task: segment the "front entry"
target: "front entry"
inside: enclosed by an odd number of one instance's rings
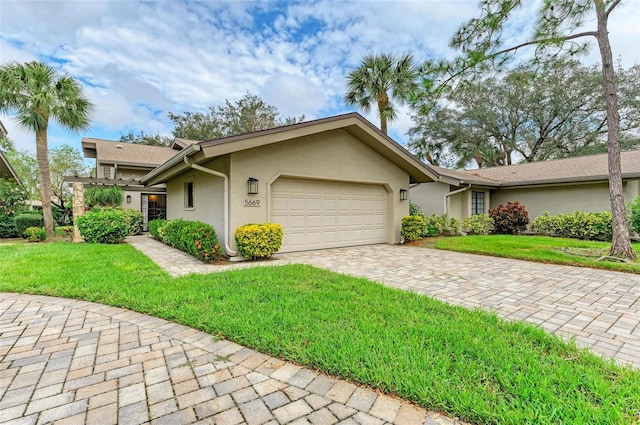
[[[141,201],[142,202],[141,209],[144,216],[144,225],[143,230],[148,232],[148,222],[155,219],[166,219],[166,194],[142,194]]]

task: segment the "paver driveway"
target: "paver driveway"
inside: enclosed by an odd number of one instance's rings
[[[553,265],[406,246],[373,245],[367,246],[286,254],[278,255],[282,261],[306,263],[343,273],[365,277],[391,286],[432,296],[443,301],[467,307],[491,308],[504,318],[529,321],[540,325],[545,329],[567,338],[574,337],[579,345],[640,368],[640,275],[567,266]]]

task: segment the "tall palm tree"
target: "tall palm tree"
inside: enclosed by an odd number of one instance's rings
[[[49,237],[54,237],[54,223],[51,208],[51,180],[48,153],[47,130],[50,119],[71,131],[87,130],[90,126],[90,115],[93,105],[84,97],[82,88],[78,82],[68,75],[58,76],[56,70],[41,62],[31,62],[23,64],[12,62],[0,66],[0,113],[14,113],[20,125],[36,134],[36,155],[38,163],[40,179],[40,191],[45,228]]]
[[[378,55],[369,54],[364,57],[360,66],[350,72],[347,77],[347,91],[344,100],[347,105],[356,106],[365,112],[370,110],[371,104],[377,103],[380,119],[380,128],[387,135],[387,123],[397,119],[397,109],[391,99],[395,100],[399,105],[403,104],[411,92],[417,89],[416,79],[417,73],[412,54],[404,54],[399,57],[385,52]]]

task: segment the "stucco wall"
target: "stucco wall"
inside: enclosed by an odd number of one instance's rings
[[[270,221],[269,200],[270,186],[279,177],[296,177],[379,184],[385,184],[388,191],[388,243],[400,243],[401,218],[409,213],[409,201],[399,201],[399,189],[409,189],[409,178],[408,174],[345,132],[339,130],[281,143],[275,144],[231,154],[231,224],[233,228],[249,223]],[[259,179],[260,191],[258,195],[247,195],[247,180],[250,176]],[[245,199],[260,200],[260,207],[244,207]]]
[[[509,201],[518,201],[525,206],[531,220],[547,211],[553,214],[567,213],[576,211],[591,212],[600,212],[610,210],[609,190],[607,182],[591,184],[555,186],[521,189],[508,189],[502,188],[492,194],[490,205],[492,209],[501,204],[505,204]],[[625,198],[629,200],[625,193]]]
[[[450,185],[442,182],[434,182],[430,183],[423,183],[410,189],[410,197],[411,201],[418,205],[426,215],[430,215],[435,214],[440,215],[444,214],[444,197],[450,190]]]
[[[400,219],[409,212],[409,202],[399,200],[399,189],[409,189],[409,175],[405,172],[345,132],[338,130],[326,133],[232,153],[223,160],[217,160],[203,166],[227,173],[230,178],[230,244],[234,249],[233,230],[244,224],[270,221],[270,207],[269,202],[270,186],[281,176],[368,183],[386,185],[388,192],[388,241],[395,244],[400,241]],[[182,217],[191,220],[201,220],[213,224],[221,241],[223,240],[223,179],[195,171],[190,171],[167,181],[167,214],[169,219]],[[194,176],[195,201],[194,210],[185,210],[184,205],[184,180]],[[259,194],[247,195],[247,180],[250,176],[259,180]],[[249,200],[251,204],[260,206],[245,206],[245,200]]]
[[[211,224],[215,229],[220,242],[224,243],[223,195],[224,191],[223,179],[200,171],[191,170],[172,179],[167,182],[167,219],[182,218],[188,220],[197,220]],[[194,208],[186,208],[184,198],[184,183],[193,178],[194,188]],[[228,172],[227,160],[217,159],[203,166],[225,173]]]

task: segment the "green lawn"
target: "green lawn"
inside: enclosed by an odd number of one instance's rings
[[[539,236],[490,235],[486,236],[479,235],[467,236],[446,237],[426,239],[416,244],[422,246],[446,250],[520,259],[539,262],[588,267],[621,271],[632,273],[640,273],[640,261],[635,261],[626,263],[610,259],[598,260],[603,256],[607,256],[611,243]],[[633,246],[636,253],[640,254],[640,244],[635,242]]]
[[[640,420],[640,371],[616,366],[528,324],[507,322],[492,314],[450,306],[427,297],[386,287],[364,279],[350,277],[303,265],[262,267],[172,279],[143,255],[128,245],[104,245],[51,243],[0,245],[0,291],[24,292],[78,298],[128,308],[185,324],[271,354],[398,395],[433,410],[442,411],[474,423],[519,424],[525,423],[592,424],[629,424]]]

